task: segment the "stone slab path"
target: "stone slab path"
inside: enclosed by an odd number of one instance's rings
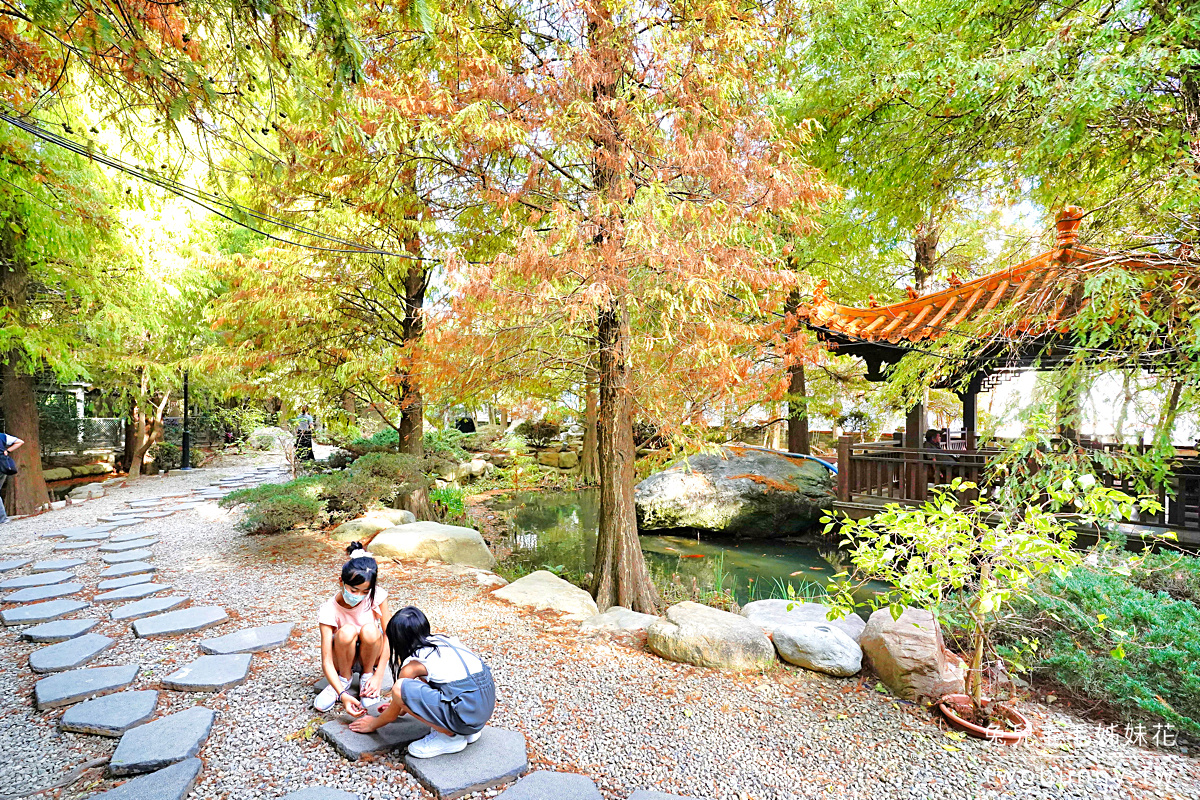
[[[30,668],[36,673],[41,674],[60,672],[77,668],[87,663],[114,644],[115,640],[109,637],[98,634],[90,633],[42,648],[30,654],[29,659]]]
[[[405,766],[421,784],[442,800],[453,800],[466,794],[506,784],[524,774],[528,769],[527,753],[525,737],[520,732],[490,727],[483,729],[481,738],[461,752],[428,759],[420,759],[405,755]]]
[[[503,800],[603,800],[601,795],[594,782],[586,776],[581,774],[544,771],[537,771],[523,778],[510,788],[498,795]]]
[[[132,728],[123,734],[109,764],[109,774],[116,776],[132,775],[155,771],[195,756],[211,732],[216,713],[198,705],[186,710],[165,716],[151,722]]]
[[[173,587],[169,584],[161,584],[150,581],[132,585],[95,595],[93,601],[99,603],[120,602],[140,599],[169,590]]]
[[[193,692],[215,692],[239,685],[247,679],[252,657],[250,653],[222,655],[204,655],[174,672],[162,678],[161,682],[164,688]]]
[[[137,665],[87,668],[58,673],[38,681],[35,685],[35,699],[37,708],[43,709],[72,704],[93,697],[112,693],[126,688],[135,678],[139,670]]]
[[[136,575],[128,576],[100,581],[97,585],[97,589],[101,591],[109,591],[122,588],[133,585],[150,582],[154,580],[153,574],[149,573],[142,573]]]
[[[189,597],[172,595],[165,597],[152,597],[123,605],[113,610],[110,615],[111,619],[116,620],[131,621],[159,614],[176,608],[189,601]]]
[[[406,716],[369,734],[358,733],[350,730],[346,720],[335,720],[322,725],[319,730],[320,735],[334,747],[342,756],[351,761],[355,761],[365,755],[385,752],[402,747],[427,735],[431,731],[426,725]]]
[[[59,599],[0,611],[0,622],[5,626],[23,625],[46,622],[89,607],[90,603],[84,601],[65,599]]]
[[[99,551],[105,553],[120,553],[135,550],[145,549],[154,544],[158,543],[159,540],[152,538],[145,538],[141,534],[137,538],[127,539],[119,541],[111,540],[107,543],[99,547]]]
[[[143,539],[157,541],[152,535],[145,531],[130,531],[113,534],[110,538],[109,543],[123,543]]]
[[[251,653],[268,651],[281,646],[288,640],[296,623],[279,623],[271,625],[245,629],[219,637],[203,640],[199,643],[200,649],[205,653],[217,655],[240,653]]]
[[[84,589],[84,584],[75,582],[27,588],[3,596],[0,600],[6,603],[29,603],[65,597],[79,592]]]
[[[141,639],[157,636],[172,636],[193,632],[224,623],[230,619],[223,608],[215,606],[203,606],[184,609],[137,620],[133,624],[134,634]]]
[[[70,708],[65,712],[60,722],[61,729],[74,732],[111,737],[119,737],[128,730],[148,720],[154,714],[159,692],[152,690],[123,691],[86,701]]]
[[[106,540],[111,536],[108,531],[100,530],[102,531],[93,531],[69,535],[65,540],[67,543],[89,541],[99,541]]]
[[[71,552],[92,548],[99,546],[99,541],[69,541],[55,545],[53,548],[54,551]]]
[[[189,758],[147,775],[140,776],[104,793],[92,795],[88,800],[182,800],[192,788],[202,768],[202,761],[197,758]]]
[[[143,548],[132,548],[123,552],[112,552],[101,554],[101,560],[107,564],[116,564],[132,562],[154,557],[153,551]]]
[[[144,561],[136,561],[130,563],[115,565],[101,571],[99,575],[101,579],[121,577],[135,574],[157,572],[156,567]]]
[[[35,574],[40,573],[53,572],[63,570],[69,570],[86,563],[85,559],[55,559],[57,560],[42,561],[34,563],[30,568],[30,572]]]
[[[21,634],[22,638],[35,642],[58,642],[74,638],[87,632],[97,625],[101,620],[92,618],[78,618],[80,619],[60,620],[39,624],[26,629]]]
[[[0,583],[0,589],[6,590],[45,586],[64,582],[72,579],[76,576],[73,572],[65,570],[56,570],[39,574],[9,579]]]

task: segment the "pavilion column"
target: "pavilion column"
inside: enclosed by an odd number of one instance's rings
[[[905,499],[925,501],[927,492],[926,469],[919,452],[923,444],[927,418],[925,402],[921,401],[915,404],[906,414],[905,441]]]

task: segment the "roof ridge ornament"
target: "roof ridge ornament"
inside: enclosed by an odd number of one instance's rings
[[[1061,249],[1071,247],[1078,243],[1079,233],[1084,213],[1082,207],[1070,205],[1063,208],[1056,216],[1056,247]]]

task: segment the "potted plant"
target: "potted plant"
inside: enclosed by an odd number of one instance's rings
[[[1013,742],[1030,734],[1030,721],[1014,708],[987,695],[984,684],[984,665],[993,653],[992,631],[1011,601],[1024,597],[1038,580],[1048,575],[1061,575],[1080,562],[1083,555],[1072,547],[1080,524],[1131,516],[1134,498],[1100,484],[1090,475],[1064,478],[1049,491],[1034,497],[1026,496],[1018,507],[1004,507],[980,494],[974,484],[958,479],[948,486],[938,487],[930,500],[918,506],[889,505],[878,515],[860,520],[828,520],[826,532],[840,525],[855,573],[840,572],[831,588],[833,603],[843,615],[864,604],[874,609],[889,607],[895,619],[910,605],[930,611],[939,625],[947,615],[956,614],[965,621],[970,643],[965,694],[944,696],[938,706],[953,726],[978,737]],[[856,601],[866,580],[879,580],[892,588],[876,593],[865,603]],[[977,498],[964,505],[963,496]]]

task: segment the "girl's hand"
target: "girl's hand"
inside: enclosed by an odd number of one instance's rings
[[[359,701],[347,692],[343,692],[339,697],[345,709],[351,716],[360,717],[365,713],[365,709]]]
[[[370,733],[376,730],[379,726],[376,718],[367,716],[354,720],[349,726],[350,730],[359,733]]]
[[[380,689],[383,679],[383,675],[382,671],[377,670],[372,676],[360,693],[360,697],[375,698],[380,697]]]

